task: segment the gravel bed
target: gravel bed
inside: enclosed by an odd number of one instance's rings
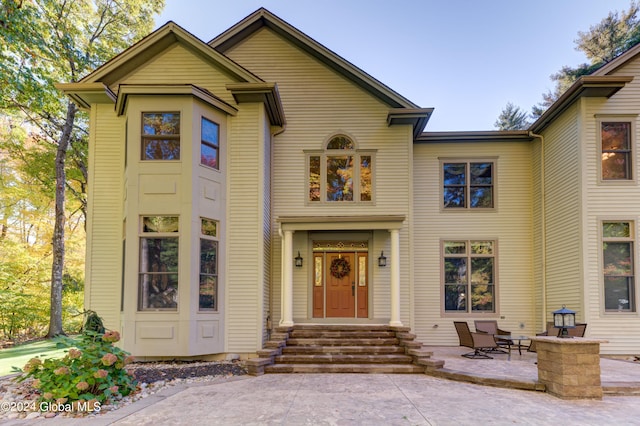
[[[138,387],[137,391],[127,396],[101,406],[99,412],[84,412],[76,413],[61,411],[38,411],[36,401],[39,395],[30,385],[30,379],[18,384],[13,376],[0,377],[0,425],[4,420],[21,419],[30,419],[60,417],[86,417],[99,416],[104,413],[113,411],[149,396],[165,388],[182,384],[199,383],[210,381],[220,377],[226,377],[246,375],[246,370],[241,361],[191,362],[175,362],[136,363],[127,366],[138,382]]]

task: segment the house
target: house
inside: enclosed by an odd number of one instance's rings
[[[171,21],[76,83],[60,83],[57,87],[90,113],[89,174],[85,305],[103,316],[107,327],[122,332],[124,349],[142,357],[181,357],[233,353],[250,356],[263,346],[272,325],[317,324],[386,324],[409,327],[427,345],[458,345],[453,320],[497,319],[502,327],[527,336],[543,330],[553,311],[565,305],[577,312],[577,321],[588,322],[587,335],[608,339],[601,351],[612,354],[640,353],[640,323],[636,277],[640,191],[638,176],[637,118],[640,108],[640,46],[632,49],[592,75],[578,80],[528,131],[423,132],[433,110],[416,105],[263,8],[258,10],[206,44]]]

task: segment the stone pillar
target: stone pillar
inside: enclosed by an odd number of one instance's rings
[[[391,276],[390,292],[391,314],[389,325],[392,326],[401,326],[403,325],[400,319],[400,245],[399,230],[395,229],[390,230],[391,238],[391,254],[390,258]]]
[[[563,338],[543,336],[531,338],[535,340],[538,362],[538,381],[546,386],[547,392],[562,399],[602,399],[603,394],[600,375],[600,343],[607,343],[606,340],[579,338]]]
[[[280,326],[293,326],[293,276],[293,253],[292,242],[293,232],[288,230],[284,232],[282,256],[283,256],[282,268],[283,266],[282,277],[282,315],[280,323]]]

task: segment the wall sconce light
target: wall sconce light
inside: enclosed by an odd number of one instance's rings
[[[554,327],[562,329],[558,337],[565,338],[569,338],[573,337],[568,334],[568,328],[575,328],[575,311],[566,308],[566,305],[563,305],[562,309],[553,312],[554,318]]]
[[[298,250],[298,254],[295,258],[295,266],[298,267],[302,267],[303,265],[303,259],[301,256],[299,251]]]
[[[379,258],[378,259],[378,266],[381,267],[386,267],[387,258],[384,255],[382,250]]]

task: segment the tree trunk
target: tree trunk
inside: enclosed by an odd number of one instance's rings
[[[67,152],[70,142],[71,134],[73,126],[75,120],[76,108],[75,104],[69,102],[67,108],[67,114],[62,134],[58,143],[55,161],[56,182],[55,191],[55,222],[52,243],[53,258],[51,280],[50,313],[50,317],[49,330],[46,337],[53,337],[59,335],[64,334],[62,319],[62,295],[63,285],[62,280],[65,257],[65,224],[66,220],[65,207],[65,196],[66,178],[65,165]]]

